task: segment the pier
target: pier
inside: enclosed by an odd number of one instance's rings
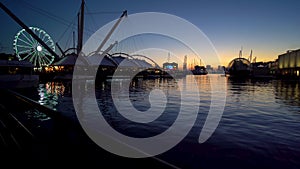
[[[91,140],[85,133],[78,122],[75,114],[69,114],[68,116],[42,105],[35,101],[10,90],[1,89],[0,108],[0,134],[1,158],[2,164],[7,162],[12,166],[17,165],[15,166],[21,165],[17,162],[26,162],[21,166],[39,166],[43,162],[50,166],[63,165],[73,166],[74,165],[84,165],[87,167],[96,167],[114,168],[118,167],[120,162],[125,167],[143,168],[145,164],[152,168],[171,168],[170,165],[154,158],[150,158],[137,160],[116,156],[102,149]],[[12,106],[12,102],[19,106]],[[76,163],[70,163],[70,161],[76,161]]]

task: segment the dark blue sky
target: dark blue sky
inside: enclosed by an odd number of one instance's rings
[[[161,12],[173,14],[183,18],[191,22],[204,32],[212,42],[217,50],[223,62],[225,63],[237,56],[242,45],[244,50],[244,55],[248,56],[252,48],[257,60],[265,61],[274,59],[280,54],[286,52],[286,50],[300,48],[300,14],[299,9],[300,5],[300,1],[294,0],[271,1],[267,0],[263,1],[259,0],[222,0],[218,1],[210,0],[185,0],[187,1],[180,0],[109,0],[105,1],[93,0],[86,0],[87,12],[111,12],[91,15],[86,14],[86,28],[88,29],[85,34],[86,38],[103,25],[119,17],[122,11],[126,9],[129,14],[140,12]],[[73,22],[80,7],[80,0],[0,0],[29,26],[36,26],[42,28],[52,37],[55,42],[59,42],[62,47],[66,47],[70,42],[72,29],[69,29],[66,34],[62,37],[63,33],[67,28],[68,22]],[[1,52],[13,52],[12,47],[13,39],[15,35],[21,28],[7,15],[2,11],[0,11],[0,18],[1,22],[0,35]],[[55,19],[41,14],[41,9],[59,17]]]

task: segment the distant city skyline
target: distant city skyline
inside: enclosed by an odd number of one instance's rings
[[[119,1],[115,0],[107,1],[86,0],[86,13],[84,41],[94,32],[99,28],[109,22],[119,17],[123,10],[128,10],[128,14],[143,12],[160,12],[172,14],[185,19],[197,26],[211,41],[218,53],[220,57],[222,65],[227,65],[230,61],[239,55],[239,50],[243,47],[243,56],[247,59],[252,48],[253,52],[253,57],[257,57],[257,61],[271,61],[276,59],[278,55],[284,53],[288,50],[292,50],[300,48],[300,27],[298,7],[300,2],[296,0],[278,1],[257,1],[259,0],[245,1],[232,0],[224,1],[210,1],[206,0],[194,1],[164,0],[166,1],[149,1],[131,0]],[[72,46],[72,31],[76,31],[76,16],[80,6],[81,0],[71,1],[62,1],[54,0],[50,1],[28,0],[2,0],[1,2],[9,8],[29,26],[36,26],[43,29],[57,42],[65,49]],[[9,53],[13,53],[12,45],[15,34],[22,29],[4,12],[0,10],[1,29],[0,34],[0,52]],[[166,53],[162,60],[166,60]],[[187,54],[182,53],[182,58]],[[215,67],[219,65],[211,65]]]

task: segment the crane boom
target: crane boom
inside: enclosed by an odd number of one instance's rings
[[[100,53],[101,50],[105,44],[111,36],[112,34],[123,19],[123,18],[127,16],[127,10],[125,10],[122,14],[121,16],[117,21],[109,32],[101,43],[99,47],[97,49],[95,53]]]

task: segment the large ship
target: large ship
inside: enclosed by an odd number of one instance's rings
[[[192,74],[195,75],[207,75],[208,73],[208,72],[205,67],[206,66],[202,66],[201,62],[201,58],[200,60],[200,64],[199,65],[195,65],[193,70],[191,70]],[[195,64],[195,59],[194,62]]]
[[[247,59],[242,57],[242,50],[241,50],[238,58],[233,59],[228,65],[225,73],[230,75],[232,77],[246,77],[250,76],[251,72],[251,62]],[[251,50],[250,59],[252,56],[252,52]]]
[[[208,73],[205,67],[203,66],[196,65],[194,68],[194,70],[192,70],[193,75],[207,75]]]
[[[231,76],[246,77],[250,75],[251,71],[250,63],[249,60],[248,60],[244,58],[236,58],[230,62],[227,68],[227,72],[225,72]]]

